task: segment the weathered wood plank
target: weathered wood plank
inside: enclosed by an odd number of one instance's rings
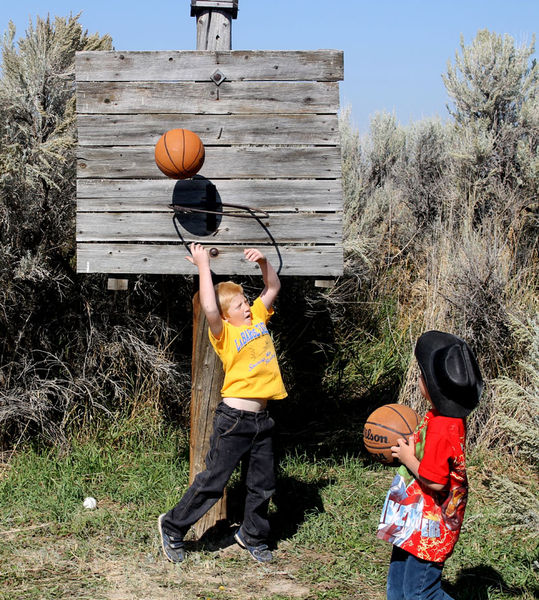
[[[99,212],[116,211],[134,212],[141,211],[160,211],[170,213],[170,206],[174,196],[178,202],[189,203],[199,199],[205,195],[207,183],[205,179],[196,179],[177,181],[166,178],[158,180],[130,180],[78,179],[77,184],[77,210],[82,211],[95,211]],[[268,211],[342,211],[343,205],[341,180],[221,180],[216,183],[218,200],[223,203],[241,204]]]
[[[247,147],[206,147],[206,158],[199,175],[210,179],[283,178],[339,178],[341,174],[341,160],[340,149],[336,147]],[[154,162],[154,147],[79,147],[77,151],[77,177],[85,178],[165,178]]]
[[[265,118],[251,115],[149,114],[111,115],[80,114],[77,119],[78,139],[79,146],[117,146],[154,145],[163,133],[173,128],[183,128],[195,131],[206,145],[266,144],[339,145],[338,119],[336,115],[269,115]]]
[[[81,273],[138,274],[196,274],[196,268],[185,258],[187,251],[183,245],[113,244],[82,244],[77,245],[77,271]],[[300,276],[337,276],[342,274],[343,266],[343,252],[341,246],[313,246],[305,247],[278,245],[282,261],[281,275]],[[216,274],[256,275],[260,273],[257,266],[244,260],[242,246],[219,246],[219,256],[211,259],[211,269]],[[277,269],[280,264],[279,257],[274,248],[266,245],[262,250]]]
[[[171,214],[161,213],[78,213],[76,227],[77,241],[86,242],[114,241],[119,242],[176,242],[180,239]],[[261,221],[278,243],[339,243],[342,237],[342,216],[338,213],[297,213],[289,214],[277,213]],[[206,215],[198,214],[180,217],[180,233],[187,242],[196,241],[202,243],[241,243],[254,244],[271,242],[267,232],[257,220],[249,218],[224,217],[217,222],[218,228],[214,233],[206,231]]]
[[[207,114],[267,114],[286,113],[299,114],[303,113],[336,114],[339,108],[339,92],[338,83],[313,82],[308,81],[292,82],[225,82],[218,87],[214,83],[172,82],[80,82],[77,86],[76,100],[78,113],[119,114],[141,113],[148,114],[156,113]]]
[[[228,81],[239,80],[300,81],[338,81],[343,79],[344,68],[343,61],[343,52],[339,50],[316,50],[312,51],[157,51],[128,52],[112,51],[84,51],[76,53],[75,66],[77,81],[208,81],[217,68],[226,76]]]

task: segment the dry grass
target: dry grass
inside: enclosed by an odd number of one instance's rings
[[[122,552],[119,541],[106,540],[106,536],[89,538],[86,542],[54,535],[54,530],[48,535],[33,535],[31,545],[24,544],[18,553],[17,564],[11,568],[3,569],[2,582],[17,590],[17,599],[65,597],[114,600],[193,600],[201,598],[216,600],[250,600],[266,598],[311,598],[312,587],[298,581],[297,576],[302,561],[282,547],[277,561],[269,566],[257,565],[234,543],[216,552],[193,551],[182,566],[172,565],[162,558],[156,534],[152,536],[151,544],[144,550]],[[5,545],[15,551],[14,544],[21,537],[14,534],[2,537]],[[9,598],[0,592],[0,599]]]

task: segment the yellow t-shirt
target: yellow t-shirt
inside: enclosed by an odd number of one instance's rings
[[[268,311],[259,296],[251,306],[252,324],[236,327],[223,320],[223,330],[219,339],[215,339],[210,329],[209,336],[212,345],[222,362],[225,373],[224,381],[221,391],[222,397],[273,399],[281,399],[287,396],[281,375],[273,342],[266,325],[273,313],[273,309]]]

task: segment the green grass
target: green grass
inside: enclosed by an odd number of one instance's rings
[[[69,452],[65,453],[52,449],[41,451],[29,450],[17,453],[12,459],[0,489],[0,498],[4,522],[13,527],[28,525],[45,521],[53,521],[61,526],[78,524],[88,513],[82,509],[82,499],[87,496],[95,496],[105,510],[99,514],[104,518],[121,518],[122,513],[128,512],[132,518],[145,519],[151,512],[157,499],[164,495],[163,502],[170,502],[185,484],[188,476],[188,466],[186,462],[185,440],[168,431],[161,439],[154,439],[150,444],[146,439],[137,447],[114,437],[90,441],[83,444],[75,442]]]
[[[155,525],[157,515],[176,503],[188,483],[187,443],[185,437],[169,429],[155,432],[112,433],[74,445],[67,451],[26,448],[13,455],[0,472],[0,600],[36,600],[72,597],[87,599],[118,597],[133,598],[184,598],[222,600],[256,597],[265,600],[300,598],[318,600],[383,599],[390,546],[375,539],[377,521],[393,469],[373,464],[360,455],[318,459],[311,454],[288,454],[280,461],[277,493],[271,507],[272,528],[276,538],[276,561],[270,566],[256,565],[233,545],[222,545],[219,551],[195,545],[183,566],[170,565],[161,556]],[[506,476],[520,476],[529,482],[529,491],[537,495],[537,474],[508,460],[491,461],[478,455],[470,458],[471,495],[462,536],[444,574],[447,588],[457,600],[531,600],[537,592],[537,532],[511,529],[511,521],[490,484],[493,469]],[[99,507],[93,512],[81,507],[84,496],[96,496]],[[241,484],[235,477],[235,489]]]

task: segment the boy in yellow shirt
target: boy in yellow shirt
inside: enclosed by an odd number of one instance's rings
[[[280,282],[277,274],[265,256],[258,249],[244,249],[245,260],[258,263],[265,287],[251,307],[245,298],[241,285],[228,281],[213,286],[208,252],[199,244],[191,244],[191,256],[187,258],[198,268],[200,283],[199,299],[208,322],[210,342],[224,365],[225,377],[221,391],[222,399],[215,412],[214,427],[206,460],[206,470],[198,474],[185,494],[175,507],[159,517],[158,523],[164,555],[172,562],[183,562],[185,555],[183,538],[190,527],[197,521],[219,500],[228,481],[234,470],[244,456],[249,456],[246,480],[247,491],[243,522],[235,534],[235,540],[258,562],[272,561],[272,554],[267,545],[269,526],[267,515],[269,501],[275,489],[272,440],[274,423],[266,408],[268,400],[281,399],[287,396],[282,380],[274,346],[266,326],[273,313],[272,307],[280,289]]]

